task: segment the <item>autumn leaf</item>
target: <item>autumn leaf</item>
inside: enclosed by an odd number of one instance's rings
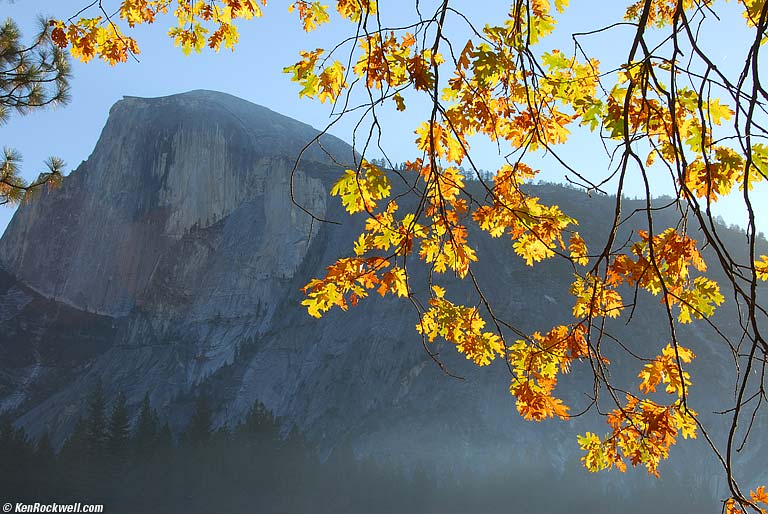
[[[655,392],[658,385],[663,383],[667,385],[666,390],[667,394],[675,394],[682,398],[686,389],[692,386],[688,372],[682,370],[678,364],[678,359],[683,363],[690,363],[694,357],[693,352],[679,345],[667,345],[663,350],[662,354],[658,356],[649,363],[644,365],[643,369],[638,376],[641,380],[639,390],[646,394]]]
[[[578,436],[577,441],[580,448],[585,453],[581,458],[581,460],[587,470],[591,472],[597,472],[611,467],[616,464],[616,457],[614,453],[610,453],[610,448],[605,448],[600,437],[595,434],[587,431],[583,436]]]
[[[427,152],[433,152],[439,157],[444,157],[448,160],[457,164],[461,164],[465,155],[465,150],[467,143],[461,141],[448,129],[439,124],[424,122],[416,130],[417,137],[416,142],[417,148]]]
[[[381,296],[385,296],[389,292],[395,294],[399,297],[408,297],[409,295],[407,284],[407,275],[405,269],[400,267],[395,267],[382,275],[378,292]]]
[[[335,102],[341,92],[347,85],[344,78],[345,68],[339,61],[334,61],[332,64],[324,69],[319,76],[319,91],[318,98],[322,104],[327,100]]]
[[[341,16],[353,22],[358,22],[363,15],[375,15],[377,12],[377,4],[375,0],[336,0],[336,8]]]
[[[569,241],[569,249],[570,255],[574,262],[585,267],[588,264],[589,260],[587,253],[587,248],[584,241],[577,232],[574,232]]]
[[[320,1],[314,1],[310,2],[301,0],[295,2],[288,7],[289,12],[296,10],[303,24],[303,29],[307,32],[314,30],[320,25],[329,22],[330,18],[327,11],[328,5],[322,5]]]
[[[394,96],[393,94],[393,100],[395,101],[397,108],[398,111],[404,111],[406,108],[404,100],[402,96],[398,93],[397,92]]]
[[[573,315],[577,318],[590,318],[607,316],[613,318],[618,317],[624,308],[622,298],[618,291],[609,284],[595,275],[589,273],[583,278],[577,275],[570,289],[571,294],[577,298],[573,308]]]
[[[284,68],[282,72],[292,74],[291,80],[299,83],[302,87],[299,96],[301,97],[306,96],[312,99],[320,93],[320,81],[316,73],[317,61],[324,52],[320,47],[315,50],[310,52],[304,51],[300,51],[301,60],[290,66]]]
[[[697,196],[715,202],[721,197],[729,194],[735,185],[743,181],[744,158],[729,148],[719,147],[715,149],[715,155],[705,162],[703,158],[698,159],[691,163],[686,170],[683,181],[686,187]]]
[[[754,263],[757,278],[764,281],[768,281],[768,255],[762,255],[759,260]]]
[[[416,330],[432,342],[439,336],[454,344],[459,352],[465,355],[467,359],[480,366],[488,365],[498,356],[504,356],[504,349],[500,338],[491,332],[483,331],[485,323],[476,308],[457,305],[444,298],[444,290],[440,288],[433,291],[437,294],[429,302],[430,308],[422,314],[420,322],[416,326]]]
[[[755,491],[750,491],[750,498],[753,502],[758,503],[762,503],[768,507],[768,491],[766,490],[766,486],[761,486],[754,490]]]
[[[376,202],[389,196],[391,189],[389,180],[384,172],[376,166],[363,161],[360,172],[350,169],[346,170],[342,176],[334,185],[331,190],[331,195],[341,197],[342,203],[350,214],[365,211],[371,211],[377,206]]]

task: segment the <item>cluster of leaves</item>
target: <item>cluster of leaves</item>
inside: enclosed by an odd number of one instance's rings
[[[760,486],[754,490],[750,491],[749,502],[738,500],[734,498],[730,498],[725,502],[726,510],[726,514],[738,514],[744,511],[743,504],[748,503],[754,508],[762,514],[768,513],[768,493],[765,486]],[[760,507],[761,503],[764,507]]]
[[[482,331],[485,326],[485,322],[480,316],[477,308],[456,305],[445,299],[445,290],[439,286],[433,286],[434,296],[430,301],[430,308],[423,316],[416,328],[432,342],[438,335],[456,345],[457,349],[469,359],[479,366],[487,365],[498,356],[504,357],[505,353],[500,337],[492,332]]]
[[[103,24],[101,15],[93,18],[84,18],[75,23],[66,24],[56,20],[51,20],[53,42],[61,48],[65,48],[70,44],[72,55],[84,62],[88,62],[97,55],[110,64],[115,64],[119,62],[125,62],[130,54],[135,54],[139,52],[138,46],[134,40],[123,35],[116,24],[111,23]]]
[[[263,16],[262,6],[267,6],[267,0],[121,0],[119,7],[119,19],[132,28],[137,25],[154,23],[159,16],[171,15],[178,24],[168,30],[168,34],[187,56],[193,51],[200,53],[206,47],[217,51],[223,46],[233,50],[239,39],[239,30],[236,23],[239,19],[246,20]],[[112,65],[126,61],[129,56],[140,53],[139,45],[135,39],[127,34],[99,2],[100,15],[90,17],[71,18],[67,20],[50,20],[53,39],[60,48],[70,47],[71,54],[85,63],[97,57]],[[289,9],[298,13],[305,30],[309,31],[330,20],[326,6],[317,1],[310,2],[299,0],[290,5]],[[359,21],[362,15],[375,13],[377,8],[374,0],[341,0],[336,3],[337,10],[342,17],[354,22]]]
[[[588,358],[590,350],[587,344],[587,327],[581,323],[572,327],[560,326],[554,328],[544,336],[536,331],[529,340],[518,340],[509,348],[508,359],[514,370],[514,376],[509,390],[517,398],[517,409],[525,419],[540,421],[547,418],[556,416],[567,420],[569,407],[553,395],[559,373],[569,371],[573,360]]]
[[[361,165],[359,172],[347,171],[334,188],[351,214],[366,211],[370,218],[355,247],[356,258],[339,260],[323,279],[308,283],[305,304],[313,316],[345,301],[329,301],[329,290],[338,295],[350,290],[355,303],[363,289],[379,284],[374,271],[409,256],[415,249],[435,274],[450,272],[464,278],[477,255],[467,241],[469,220],[494,237],[509,236],[514,250],[529,266],[559,254],[583,269],[590,261],[585,241],[571,228],[578,223],[555,206],[545,206],[520,188],[537,173],[520,159],[497,170],[486,201],[471,209],[463,190],[465,177],[458,167],[467,156],[469,137],[479,134],[508,142],[512,147],[534,150],[560,144],[568,140],[568,125],[575,123],[594,129],[604,126],[619,141],[629,132],[643,131],[657,140],[661,149],[672,130],[660,124],[653,111],[664,112],[640,93],[626,101],[632,106],[629,117],[616,107],[627,92],[626,83],[633,80],[632,72],[624,72],[607,99],[597,98],[599,71],[594,58],[582,64],[558,51],[542,55],[548,73],[538,77],[525,61],[528,46],[554,30],[550,2],[533,2],[531,11],[513,9],[505,25],[483,29],[484,43],[468,42],[456,60],[453,75],[441,95],[451,105],[416,129],[416,146],[426,156],[408,163],[407,170],[418,174],[423,210],[398,218],[394,199],[377,211],[375,202],[389,196],[390,190],[371,180],[370,165]],[[526,419],[567,418],[568,407],[554,395],[558,372],[570,369],[571,361],[593,357],[606,364],[598,353],[590,354],[589,329],[600,317],[618,317],[624,308],[618,285],[625,284],[662,294],[667,306],[678,305],[680,322],[710,315],[723,298],[716,283],[704,277],[691,278],[687,268],[706,269],[694,241],[673,228],[653,237],[642,231],[630,254],[614,255],[602,277],[594,271],[578,272],[571,290],[574,296],[574,326],[556,326],[545,336],[537,333],[506,348],[502,333],[489,332],[478,308],[453,304],[440,286],[432,286],[432,296],[416,328],[432,342],[440,335],[478,365],[487,365],[498,356],[507,359],[513,372],[510,390],[517,399],[518,410]],[[393,32],[359,37],[359,58],[351,72],[362,79],[368,88],[395,90],[405,84],[427,93],[438,87],[435,78],[444,60],[433,48],[419,48],[410,32],[397,39]],[[614,433],[600,448],[612,445],[614,454],[621,448],[634,465],[643,464],[653,473],[680,429],[686,437],[692,436],[691,411],[676,403],[663,409],[668,422],[661,423],[661,406],[632,397],[607,419]],[[301,96],[322,95],[326,69],[319,69],[319,49],[289,69],[304,87]],[[410,296],[410,291],[379,286],[379,292]],[[659,419],[638,429],[639,419],[653,415]],[[392,95],[398,109],[404,108],[403,101]],[[584,460],[594,470],[594,456]],[[563,10],[564,1],[554,7]]]
[[[686,389],[691,386],[690,376],[680,368],[680,363],[690,363],[694,357],[693,352],[679,345],[667,345],[661,354],[644,366],[638,376],[641,380],[638,389],[645,395],[655,392],[659,384],[666,384],[665,393],[678,396],[676,400],[667,405],[659,404],[649,398],[643,398],[627,393],[626,404],[608,413],[607,422],[613,431],[603,439],[589,432],[579,439],[579,445],[585,453],[581,460],[591,472],[614,467],[622,471],[626,470],[625,458],[634,466],[644,464],[650,474],[658,476],[657,468],[661,460],[668,458],[670,445],[675,444],[679,433],[685,438],[696,438],[696,412],[686,406]]]
[[[188,0],[125,0],[120,3],[119,17],[131,28],[141,24],[153,24],[158,16],[171,14],[177,21],[177,25],[168,29],[168,34],[185,54],[200,52],[206,47],[217,51],[223,46],[233,50],[240,36],[235,22],[239,19],[249,19],[262,16],[261,5],[266,5],[266,0],[218,0],[212,1]],[[53,20],[49,23],[53,28],[52,36],[56,44],[62,48],[69,47],[73,56],[86,63],[97,56],[111,65],[126,61],[128,57],[140,53],[139,45],[133,37],[126,35],[115,20],[103,8],[100,3],[101,15],[66,20]]]
[[[541,51],[538,45],[554,32],[568,0],[513,0],[506,20],[479,29],[445,0],[439,3],[433,15],[394,29],[382,27],[380,7],[371,0],[335,0],[335,11],[356,30],[346,60],[333,57],[346,46],[302,52],[299,61],[284,69],[300,87],[299,96],[342,105],[346,114],[355,85],[365,88],[365,113],[385,104],[406,111],[406,92],[428,98],[432,114],[415,129],[417,156],[398,173],[417,200],[415,209],[401,209],[386,169],[363,160],[352,164],[332,189],[349,213],[368,217],[350,257],[341,258],[304,287],[307,312],[318,318],[335,306],[345,310],[373,291],[406,299],[419,309],[417,328],[427,343],[443,338],[480,367],[502,358],[512,373],[510,389],[525,419],[568,418],[569,407],[554,395],[559,374],[570,370],[574,361],[586,360],[614,407],[605,417],[610,432],[603,438],[589,432],[578,439],[589,470],[643,466],[653,475],[679,437],[691,438],[704,429],[686,399],[691,380],[684,368],[695,356],[677,340],[675,324],[710,318],[724,299],[718,284],[703,274],[707,269],[699,243],[687,234],[691,218],[731,283],[735,301],[746,307],[741,340],[751,344],[745,372],[741,373],[725,467],[733,497],[726,503],[730,512],[765,503],[764,488],[743,495],[732,474],[731,449],[753,363],[768,353],[757,318],[766,313],[755,292],[758,280],[768,280],[768,256],[756,254],[756,224],[748,193],[768,173],[768,149],[756,140],[767,135],[755,118],[757,108],[765,115],[757,54],[768,30],[768,1],[739,0],[747,27],[754,35],[742,74],[734,81],[720,71],[699,44],[697,26],[716,8],[710,0],[638,0],[627,7],[624,23],[586,34],[593,35],[627,24],[636,30],[621,68],[602,72],[598,60],[587,55],[576,34],[574,55],[559,50]],[[468,237],[472,225],[496,238],[508,236],[513,250],[529,267],[557,256],[572,263],[573,322],[527,336],[494,313],[471,269],[478,256]],[[606,320],[627,314],[626,289],[658,295],[669,319],[670,341],[641,367],[638,394],[625,393],[610,383],[601,346]],[[615,217],[602,250],[591,253],[576,228],[579,222],[555,205],[545,205],[522,187],[538,173],[525,160],[533,152],[552,154],[588,192],[599,191],[613,177],[617,178]],[[237,40],[236,20],[262,14],[255,0],[176,0],[173,16],[178,22],[168,33],[184,51],[233,47]],[[113,65],[139,50],[134,40],[124,35],[105,12],[102,17],[53,22],[55,42],[86,62],[97,55]],[[608,178],[596,184],[563,161],[557,152],[575,130],[596,132],[619,166]],[[749,215],[747,230],[749,261],[735,255],[721,242],[709,207],[739,187]],[[637,231],[625,245],[617,242],[617,231],[624,220],[621,201],[625,179],[634,170],[647,190],[647,229]],[[680,212],[680,224],[658,231],[654,225],[650,168],[668,170],[678,194],[671,206]],[[471,159],[469,142],[479,135],[510,151],[490,182],[480,174]],[[119,17],[131,27],[170,12],[172,0],[122,0]],[[478,307],[454,304],[436,282],[449,275],[471,279],[480,294]],[[330,21],[329,7],[320,2],[299,0],[289,6],[308,32]],[[414,254],[429,268],[429,302],[421,304],[405,262]],[[446,32],[448,16],[468,24],[473,35],[457,53]],[[473,171],[486,191],[483,198],[471,194],[464,185]],[[659,404],[654,392],[662,383],[673,401]],[[710,93],[720,91],[735,103],[732,108]],[[521,337],[508,345],[502,326]],[[684,45],[692,57],[688,66],[679,60]],[[761,381],[756,394],[766,396]],[[730,127],[731,135],[715,136]]]
[[[419,208],[399,217],[395,199],[378,207],[366,199],[376,196],[378,203],[390,194],[371,187],[365,164],[341,178],[334,190],[344,189],[344,203],[350,213],[365,212],[370,218],[355,247],[356,264],[374,258],[381,269],[385,261],[405,267],[406,258],[414,251],[435,275],[450,272],[462,279],[469,274],[477,252],[468,242],[470,220],[493,237],[508,236],[515,251],[529,266],[558,255],[572,262],[576,276],[570,290],[574,297],[574,324],[554,327],[545,337],[538,332],[507,346],[499,321],[488,305],[486,310],[497,330],[489,331],[480,309],[452,303],[441,286],[434,286],[416,329],[431,342],[440,336],[481,367],[502,356],[512,371],[511,393],[516,397],[519,412],[527,419],[568,418],[568,407],[554,393],[559,373],[569,370],[573,360],[591,360],[595,369],[609,364],[592,341],[593,332],[602,333],[603,319],[619,317],[627,309],[620,290],[621,286],[660,295],[671,325],[710,318],[724,299],[718,284],[702,274],[707,268],[696,241],[688,235],[684,224],[655,233],[649,208],[649,229],[637,231],[635,243],[614,249],[615,229],[602,252],[591,256],[582,237],[574,229],[578,220],[528,194],[520,187],[538,173],[523,161],[525,154],[538,150],[550,151],[569,140],[571,126],[582,126],[616,142],[623,151],[621,177],[634,160],[648,183],[644,168],[660,161],[678,173],[679,200],[698,213],[736,188],[750,189],[767,175],[764,144],[750,144],[747,153],[715,141],[712,131],[732,119],[736,111],[703,92],[658,79],[657,70],[668,70],[676,64],[649,54],[636,58],[646,27],[675,25],[687,11],[695,11],[694,2],[641,1],[627,8],[627,17],[641,27],[627,63],[615,75],[616,81],[608,88],[597,59],[569,57],[557,50],[536,55],[531,48],[554,30],[556,13],[564,10],[568,2],[514,1],[507,20],[500,26],[485,26],[449,63],[452,76],[444,85],[437,79],[447,60],[439,53],[446,5],[429,21],[435,44],[427,46],[424,27],[420,46],[412,33],[369,29],[359,36],[355,65],[348,71],[318,48],[288,69],[303,87],[300,96],[337,99],[346,85],[341,75],[358,77],[369,91],[381,91],[377,102],[393,101],[397,110],[405,110],[404,89],[428,94],[435,107],[431,118],[416,128],[416,146],[423,154],[406,165],[418,178],[407,181],[420,197]],[[639,394],[617,395],[610,382],[604,384],[617,407],[605,417],[611,432],[603,438],[590,433],[579,438],[584,465],[592,471],[642,465],[653,475],[679,437],[695,438],[699,424],[695,411],[687,407],[686,390],[692,384],[683,366],[693,360],[693,353],[678,342],[672,328],[672,342],[640,372]],[[479,134],[510,146],[515,157],[499,168],[486,188],[486,198],[480,201],[465,190],[462,163],[468,156],[470,138]],[[340,260],[322,280],[309,283],[305,303],[313,315],[333,306],[316,296],[316,283],[326,288],[356,281],[365,268],[361,265],[339,270]],[[661,382],[676,399],[668,404],[657,403],[651,396]],[[752,280],[766,279],[766,257],[760,257],[752,268]],[[395,292],[415,302],[414,290],[406,280],[407,290]],[[745,17],[758,7],[745,3]],[[328,80],[327,71],[333,68],[338,80]],[[741,506],[747,498],[737,494],[734,501]]]
[[[718,285],[712,280],[702,276],[691,278],[690,271],[691,266],[700,271],[706,271],[706,265],[696,245],[696,241],[670,228],[651,238],[646,231],[639,231],[639,241],[632,245],[632,255],[626,254],[618,255],[609,267],[607,282],[612,285],[623,283],[642,288],[655,295],[662,294],[664,303],[669,307],[675,305],[679,307],[678,322],[683,323],[690,323],[693,316],[700,319],[714,314],[715,307],[724,301]]]

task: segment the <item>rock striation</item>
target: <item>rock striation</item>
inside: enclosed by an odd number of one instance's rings
[[[184,297],[191,282],[205,281],[211,267],[226,266],[242,277],[234,291],[230,280],[206,285],[210,290],[203,298],[222,296],[218,288],[231,294],[252,292],[250,285],[265,278],[239,273],[245,267],[267,271],[274,280],[291,276],[302,259],[310,239],[310,217],[292,206],[290,199],[290,174],[299,152],[318,134],[313,128],[233,96],[207,91],[195,91],[185,94],[149,99],[128,97],[114,105],[94,152],[65,182],[62,188],[19,210],[0,243],[0,264],[42,294],[87,311],[122,317],[148,300],[146,293],[162,283],[178,285],[172,293]],[[327,136],[306,151],[293,178],[293,190],[296,201],[311,211],[325,212],[326,194],[321,174],[330,163],[351,161],[351,148],[335,138]],[[248,262],[214,263],[204,248],[191,248],[190,233],[204,231],[226,219],[221,235],[221,245],[234,245],[248,233],[248,246],[238,253],[249,254]],[[178,249],[194,252],[182,267],[168,261],[168,256]],[[266,289],[251,299],[262,302],[269,293]],[[173,265],[175,275],[167,275]],[[239,307],[251,310],[251,304]]]

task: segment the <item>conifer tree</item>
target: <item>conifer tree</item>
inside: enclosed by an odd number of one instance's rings
[[[0,456],[0,497],[8,497],[23,498],[30,497],[34,492],[34,487],[29,478],[35,474],[34,458],[34,444],[22,426],[15,426],[8,416],[0,416]]]
[[[41,500],[53,498],[52,495],[55,483],[55,474],[57,470],[56,454],[50,440],[49,432],[45,431],[39,438],[35,447],[31,462],[32,472],[30,478],[30,484],[33,488],[33,495]]]
[[[242,435],[250,442],[257,442],[261,445],[276,447],[280,437],[279,425],[275,417],[266,407],[263,403],[256,401],[252,407],[241,425],[238,426],[237,432]]]
[[[13,430],[11,419],[8,415],[0,415],[0,461],[3,461],[7,459],[10,451],[11,441],[11,437]]]
[[[45,431],[37,442],[34,456],[36,462],[41,463],[41,465],[48,465],[55,459],[55,454],[50,439],[50,435],[48,431]]]
[[[127,450],[130,437],[130,425],[126,397],[124,393],[120,391],[114,403],[108,425],[107,447],[110,457],[120,459],[125,456]]]
[[[23,428],[15,427],[9,420],[2,422],[0,429],[0,437],[3,447],[7,449],[9,454],[14,455],[21,455],[25,458],[31,456],[32,450],[32,445],[30,440]]]
[[[40,19],[40,30],[30,44],[22,40],[22,35],[16,23],[10,18],[0,25],[0,125],[7,122],[12,112],[23,115],[42,107],[66,103],[68,99],[70,69],[70,65],[65,52],[54,44],[51,38],[50,27],[46,20]],[[50,157],[46,162],[47,170],[31,183],[27,182],[19,175],[21,156],[16,150],[6,147],[0,157],[0,204],[15,204],[27,197],[28,193],[45,184],[57,184],[60,180],[64,162],[56,157]]]
[[[139,454],[148,454],[157,441],[159,429],[156,412],[151,407],[149,395],[145,393],[137,419],[133,437],[136,451]]]
[[[91,394],[88,401],[86,424],[87,452],[90,457],[99,457],[103,455],[106,445],[108,432],[107,427],[106,404],[104,393],[101,383],[99,382]]]
[[[155,443],[157,447],[161,449],[168,450],[172,449],[173,441],[173,437],[171,429],[169,423],[166,421],[160,429],[158,433],[157,438]]]
[[[201,392],[197,398],[194,411],[191,418],[185,434],[186,441],[190,444],[197,445],[205,443],[210,440],[212,432],[212,412],[209,401],[205,392]]]
[[[60,454],[60,459],[65,462],[76,465],[78,462],[82,462],[83,458],[88,452],[88,431],[85,418],[79,418],[72,432],[66,440],[61,449]]]

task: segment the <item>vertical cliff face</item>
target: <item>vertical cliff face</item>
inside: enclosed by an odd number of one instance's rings
[[[329,135],[310,145],[320,133],[304,124],[227,94],[197,91],[163,98],[126,98],[114,105],[92,155],[56,189],[19,208],[0,243],[0,267],[22,282],[17,286],[9,281],[2,303],[11,307],[0,335],[0,354],[15,355],[0,367],[0,409],[18,408],[33,431],[46,427],[61,439],[79,414],[84,396],[97,380],[109,391],[123,390],[136,402],[148,391],[161,408],[231,361],[242,342],[269,331],[277,308],[319,230],[305,210],[324,218],[329,185],[338,173],[338,163],[353,161],[352,148]],[[67,307],[43,316],[50,327],[41,331],[16,324],[42,314],[32,307],[46,302]],[[87,351],[80,351],[74,334],[89,333],[82,323],[100,327],[86,341]],[[73,316],[86,321],[72,323]]]
[[[0,264],[40,293],[85,310],[122,317],[154,295],[153,288],[167,286],[180,295],[217,296],[222,289],[232,293],[251,291],[251,284],[239,270],[254,267],[277,279],[291,276],[301,260],[310,240],[310,218],[290,202],[290,176],[298,152],[318,134],[310,127],[256,105],[219,93],[199,91],[168,97],[151,99],[127,98],[115,104],[92,156],[66,179],[61,189],[19,209],[0,244]],[[322,149],[316,144],[307,151],[292,181],[295,201],[321,215],[325,210],[326,187],[322,182],[322,171],[332,161],[323,149],[341,162],[352,159],[351,149],[333,137],[325,137]],[[216,242],[236,251],[238,263],[220,263],[203,248],[194,246],[195,232],[205,231],[226,218],[226,224]],[[174,248],[193,252],[186,263],[173,262]],[[238,280],[228,276],[224,268],[238,269]],[[231,247],[240,244],[247,234],[247,246]],[[255,301],[265,301],[261,293]]]

